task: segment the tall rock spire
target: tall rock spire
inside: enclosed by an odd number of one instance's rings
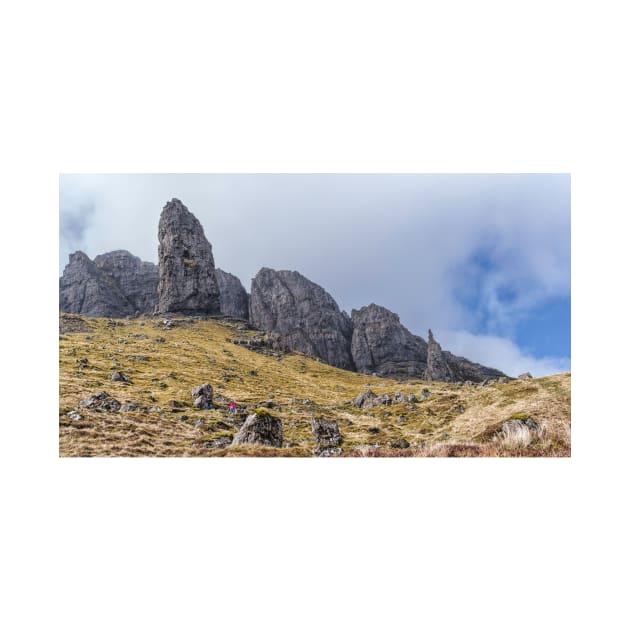
[[[425,373],[425,380],[432,381],[453,381],[457,380],[442,351],[440,344],[434,338],[432,331],[429,328],[428,335],[427,366]]]
[[[160,219],[158,231],[159,246],[158,250],[159,264],[158,309],[161,313],[174,312],[208,314],[220,314],[219,292],[211,246],[206,238],[200,222],[179,200],[174,198],[164,206]]]

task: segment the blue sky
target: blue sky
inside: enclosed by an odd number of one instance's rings
[[[114,249],[126,249],[146,260],[157,262],[157,226],[162,205],[172,197],[179,197],[201,221],[219,267],[236,274],[249,291],[250,280],[261,266],[297,270],[324,287],[346,311],[374,302],[395,311],[411,331],[425,337],[430,326],[445,349],[514,374],[528,370],[537,375],[570,369],[570,176],[562,174],[458,174],[438,175],[388,174],[280,174],[204,175],[184,174],[126,175],[61,175],[60,180],[60,274],[71,251],[82,248],[90,257]]]

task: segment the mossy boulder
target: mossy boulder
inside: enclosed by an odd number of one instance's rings
[[[247,417],[246,421],[240,429],[235,435],[232,444],[234,446],[248,444],[254,444],[278,447],[282,447],[283,443],[283,431],[282,424],[280,420],[272,416],[264,409],[256,409],[256,411]]]

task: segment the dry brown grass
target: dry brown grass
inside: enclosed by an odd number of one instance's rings
[[[63,330],[77,330],[60,334],[59,447],[61,456],[158,456],[162,457],[209,456],[310,456],[315,445],[309,424],[312,416],[337,420],[344,439],[345,456],[362,456],[359,447],[369,456],[421,457],[472,456],[567,456],[570,452],[570,374],[563,374],[537,379],[483,387],[416,381],[404,383],[343,371],[296,353],[278,357],[261,355],[227,341],[235,334],[235,324],[213,320],[178,319],[175,328],[165,328],[161,319],[146,318],[109,322],[105,319],[73,318]],[[222,449],[202,448],[205,442],[234,433],[224,404],[212,410],[200,411],[192,408],[191,387],[206,382],[212,383],[216,395],[235,400],[239,406],[255,408],[261,401],[274,398],[273,414],[282,420],[287,448],[238,447]],[[503,422],[516,413],[528,414],[544,428],[544,435],[533,438],[530,444],[510,448],[492,439]],[[408,408],[406,402],[362,411],[349,403],[367,386],[378,394],[401,392],[419,394],[424,387],[431,391],[431,397]],[[122,403],[161,407],[163,411],[101,412],[76,408],[80,400],[103,389]],[[130,376],[130,383],[114,382],[108,379],[114,369]],[[403,438],[411,443],[410,449],[389,449],[390,442]],[[77,409],[83,418],[73,421],[67,414]],[[171,400],[181,403],[184,407],[171,411]],[[197,428],[191,424],[195,418],[203,421]],[[182,415],[190,416],[188,421],[177,420]]]

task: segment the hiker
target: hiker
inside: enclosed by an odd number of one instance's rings
[[[229,405],[228,406],[229,413],[232,415],[236,414],[236,411],[237,407],[234,401],[230,401]]]

